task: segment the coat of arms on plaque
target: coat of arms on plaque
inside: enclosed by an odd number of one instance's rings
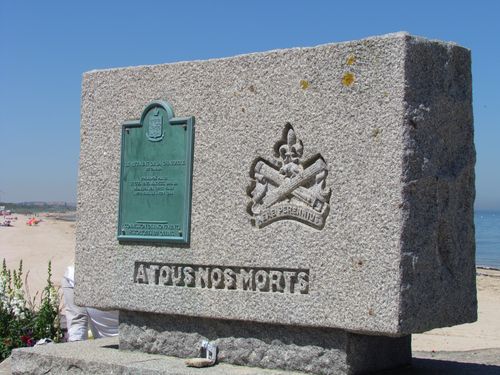
[[[157,141],[161,141],[163,137],[163,116],[161,115],[159,110],[157,109],[153,115],[149,118],[148,127],[146,135],[149,140],[154,142]]]
[[[249,195],[252,199],[249,205],[249,212],[252,216],[252,224],[260,228],[279,220],[295,220],[321,230],[329,213],[329,201],[332,190],[325,185],[328,172],[325,161],[319,153],[307,160],[302,160],[304,147],[302,141],[298,139],[292,125],[286,124],[282,138],[274,147],[276,159],[270,161],[260,158],[255,161],[250,174],[253,180],[249,190]]]

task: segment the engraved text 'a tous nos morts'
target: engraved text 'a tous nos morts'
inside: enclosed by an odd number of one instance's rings
[[[254,267],[211,266],[201,265],[168,264],[136,262],[134,269],[134,283],[175,287],[186,287],[208,289],[222,289],[240,291],[270,292],[304,294],[309,294],[309,269],[278,269]]]

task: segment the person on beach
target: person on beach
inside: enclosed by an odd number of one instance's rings
[[[88,339],[88,329],[90,328],[92,335],[95,339],[103,337],[110,337],[118,335],[118,311],[104,311],[88,307],[77,306],[74,302],[74,265],[66,267],[67,268],[61,283],[63,291],[68,334],[68,341],[79,341]]]

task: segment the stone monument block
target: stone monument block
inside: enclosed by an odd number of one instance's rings
[[[76,262],[76,302],[97,308],[121,310],[120,347],[184,357],[196,354],[200,340],[217,341],[223,362],[322,373],[352,373],[394,366],[410,361],[410,334],[476,320],[473,207],[475,158],[471,96],[470,51],[457,45],[398,33],[351,42],[266,52],[219,59],[86,72],[83,78]],[[153,158],[155,146],[168,151],[173,128],[193,133],[192,160],[179,156]],[[120,186],[144,212],[134,223],[123,223]],[[190,200],[181,225],[162,218],[161,213],[172,209],[180,192]],[[134,149],[143,150],[123,160],[127,137],[138,137]],[[366,353],[381,352],[378,359]]]

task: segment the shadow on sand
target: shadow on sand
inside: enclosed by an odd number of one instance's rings
[[[398,369],[378,372],[375,374],[380,375],[433,375],[437,374],[468,375],[496,375],[500,374],[500,366],[496,365],[472,363],[454,362],[456,361],[449,360],[422,358],[413,358],[412,365],[407,367]]]

